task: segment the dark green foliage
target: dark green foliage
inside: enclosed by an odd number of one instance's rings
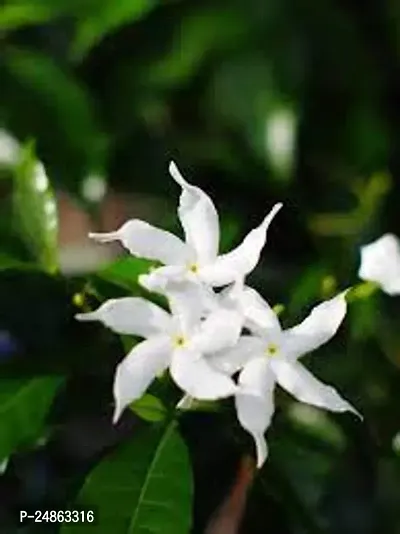
[[[153,207],[151,221],[180,233],[175,210],[179,190],[166,173],[169,159],[175,159],[185,175],[212,195],[221,214],[223,251],[234,245],[280,199],[285,206],[272,226],[260,265],[248,279],[270,302],[283,304],[282,323],[289,326],[304,316],[316,302],[356,283],[360,246],[387,231],[400,235],[398,212],[400,160],[399,57],[400,12],[396,2],[367,0],[363,3],[262,0],[203,1],[185,0],[4,0],[0,8],[0,125],[23,145],[15,166],[0,160],[0,462],[10,456],[10,466],[0,480],[0,532],[7,519],[10,534],[18,532],[14,512],[39,494],[38,508],[52,502],[53,493],[59,506],[73,505],[73,495],[96,506],[102,521],[97,527],[64,528],[61,532],[169,533],[201,532],[231,486],[240,455],[253,453],[252,442],[234,422],[230,400],[216,413],[185,415],[182,426],[184,442],[174,425],[164,426],[179,395],[165,377],[153,384],[149,397],[125,413],[117,428],[111,427],[113,369],[135,340],[120,339],[97,324],[78,324],[73,317],[83,306],[96,307],[104,298],[144,294],[136,279],[152,264],[125,256],[81,278],[60,275],[53,191],[67,191],[89,214],[96,229],[100,210],[82,197],[82,186],[89,173],[105,176],[109,190],[136,196]],[[268,434],[270,458],[253,483],[242,525],[242,533],[394,534],[400,531],[400,370],[399,301],[378,293],[351,304],[347,320],[331,344],[305,359],[308,367],[325,381],[333,383],[365,417],[362,424],[350,417],[300,409],[284,393],[277,396],[278,410]],[[281,156],[271,145],[271,126],[278,121],[285,136],[291,127],[293,145]],[[36,157],[45,164],[50,186],[38,185],[35,176]],[[138,416],[156,422],[134,431]],[[140,505],[141,496],[157,503],[152,510]],[[194,472],[194,507],[191,511],[191,464]],[[25,463],[32,454],[36,468],[29,472]],[[84,453],[84,439],[97,442]],[[43,456],[51,477],[37,458]],[[45,532],[29,527],[26,533]],[[189,465],[185,443],[192,457]]]

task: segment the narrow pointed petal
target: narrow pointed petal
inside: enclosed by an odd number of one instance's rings
[[[281,332],[279,320],[276,314],[265,300],[261,296],[257,291],[247,286],[240,286],[240,284],[234,284],[229,291],[225,292],[223,299],[226,302],[234,302],[238,308],[245,316],[245,327],[257,335],[265,336],[267,334],[275,334]]]
[[[239,313],[232,310],[220,309],[210,314],[202,323],[198,331],[191,340],[191,342],[195,350],[201,353],[208,354],[232,347],[237,343],[243,326],[243,316]]]
[[[142,342],[135,346],[117,367],[114,380],[114,385],[113,389],[115,402],[115,408],[113,422],[115,423],[119,418],[126,406],[142,396],[156,376],[163,372],[169,365],[171,358],[171,350],[168,336],[157,336]]]
[[[111,299],[102,304],[98,309],[92,312],[78,314],[74,317],[81,321],[99,321],[118,334],[136,335],[142,337],[148,337],[161,332],[169,331],[172,326],[172,321],[171,317],[165,310],[145,299],[133,297],[124,297],[126,298]]]
[[[247,335],[243,335],[239,339],[236,345],[231,348],[219,351],[207,356],[207,361],[216,369],[226,374],[231,375],[235,373],[239,370],[252,359],[262,356],[265,345],[262,340],[256,337]]]
[[[198,187],[189,184],[182,176],[174,162],[171,162],[169,168],[170,173],[174,180],[181,186],[182,190],[178,212],[181,223],[185,233],[186,241],[196,252],[199,263],[207,263],[214,260],[217,257],[219,244],[219,223],[218,214],[212,201],[208,195]]]
[[[358,273],[359,277],[364,280],[377,283],[382,289],[382,290],[390,295],[400,295],[400,243],[398,238],[392,234],[386,234],[377,240],[365,246],[361,247],[361,264]]]
[[[345,291],[335,297],[316,306],[311,312],[305,320],[296,326],[283,332],[282,339],[283,349],[288,358],[295,359],[314,350],[328,341],[335,335],[346,314],[347,309],[347,305],[345,297]]]
[[[237,388],[234,382],[227,376],[217,371],[210,366],[204,357],[198,353],[187,349],[180,349],[174,351],[170,368],[171,375],[176,384],[185,392],[192,397],[199,400],[215,400],[228,397],[232,395],[236,392]]]
[[[264,434],[260,433],[253,432],[252,435],[255,442],[257,462],[256,464],[258,469],[262,467],[266,460],[268,456],[268,448],[266,440]]]
[[[235,397],[235,401],[238,419],[242,427],[252,435],[255,441],[257,456],[257,466],[261,467],[265,461],[267,454],[267,447],[264,435],[270,424],[274,411],[274,405],[273,396],[275,380],[273,375],[265,358],[256,358],[246,364],[239,376],[239,391]]]
[[[181,239],[169,232],[160,229],[151,225],[144,221],[138,219],[134,219],[127,222],[116,231],[108,233],[90,233],[89,237],[99,242],[104,243],[114,241],[120,241],[123,246],[133,255],[152,260],[156,260],[169,265],[179,265],[191,260],[190,250]]]
[[[244,277],[254,269],[258,262],[262,250],[266,242],[267,232],[269,226],[272,220],[281,208],[283,204],[276,204],[258,227],[252,230],[244,239],[240,245],[230,252],[222,255],[217,258],[215,262],[202,268],[200,274],[205,282],[217,287],[218,286],[226,285]]]
[[[315,377],[298,361],[294,362],[289,361],[283,358],[276,358],[271,360],[270,364],[273,371],[280,386],[291,394],[299,401],[306,403],[335,412],[341,412],[350,411],[361,417],[359,413],[344,399],[340,395],[333,387],[325,384]]]

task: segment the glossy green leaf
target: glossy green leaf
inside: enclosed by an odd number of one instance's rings
[[[142,274],[147,273],[153,264],[155,263],[148,260],[126,256],[115,261],[109,264],[97,271],[96,275],[102,279],[115,284],[129,291],[134,293],[138,291],[138,277]]]
[[[57,255],[58,251],[57,234],[57,211],[56,202],[49,181],[41,164],[36,160],[32,145],[28,145],[21,151],[21,159],[15,170],[14,195],[14,215],[20,232],[26,244],[41,267],[51,273],[57,272],[58,264]]]
[[[150,394],[145,394],[139,399],[130,404],[129,408],[137,415],[141,418],[150,422],[157,422],[165,420],[167,415],[167,411],[165,407],[161,401],[156,397]]]
[[[88,477],[78,497],[78,502],[96,510],[96,534],[181,534],[189,534],[191,522],[192,478],[186,447],[179,434],[174,423],[167,426],[152,425],[144,429],[127,444],[119,448],[99,464]],[[87,534],[87,525],[66,525],[61,530],[61,534]]]
[[[72,51],[74,57],[81,57],[85,54],[106,35],[121,25],[134,22],[145,16],[157,3],[155,0],[121,0],[117,1],[113,0],[105,0],[95,6],[95,8],[85,17],[77,22],[77,26],[75,40],[73,44]]]
[[[38,437],[44,421],[56,391],[62,380],[58,377],[41,377],[30,379],[2,379],[0,382],[0,458],[4,459],[19,446]]]

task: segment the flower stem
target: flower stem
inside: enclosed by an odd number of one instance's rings
[[[368,298],[375,294],[379,287],[376,283],[372,282],[363,282],[351,287],[346,296],[346,300],[350,303],[359,300],[367,299]]]

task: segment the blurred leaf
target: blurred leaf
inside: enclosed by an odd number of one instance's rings
[[[57,389],[61,382],[60,377],[40,377],[42,378],[24,379],[2,379],[0,382],[0,458],[5,458],[20,445],[29,440],[37,438],[42,426],[53,398]]]
[[[4,253],[0,253],[0,271],[8,269],[31,270],[37,270],[37,266],[35,264],[22,261],[9,255]]]
[[[152,261],[140,258],[135,258],[127,256],[119,259],[96,272],[96,275],[102,279],[115,284],[131,292],[136,293],[140,290],[138,283],[138,277],[142,274],[147,273],[154,264]]]
[[[167,411],[165,407],[161,401],[156,397],[150,394],[145,394],[139,399],[130,404],[129,408],[142,419],[151,422],[157,422],[165,420],[167,415]]]
[[[131,23],[140,19],[146,15],[157,5],[156,0],[105,0],[97,4],[91,12],[81,20],[77,20],[77,25],[75,39],[72,48],[72,53],[74,57],[81,58],[95,45],[109,33],[121,25]]]
[[[119,448],[99,464],[88,477],[79,495],[79,502],[97,509],[96,534],[159,534],[186,534],[190,531],[192,487],[191,471],[186,447],[175,427],[175,422],[167,426],[152,425],[144,429],[127,444]],[[87,525],[66,525],[61,530],[62,534],[77,534],[87,532]]]
[[[160,61],[150,66],[146,79],[148,83],[168,87],[183,83],[196,73],[200,66],[208,56],[222,49],[227,49],[238,46],[242,36],[246,34],[249,29],[246,19],[242,17],[240,13],[231,8],[223,8],[215,6],[199,9],[196,5],[196,9],[176,25],[176,34],[172,47]]]
[[[361,230],[361,222],[356,213],[318,213],[310,215],[308,224],[310,231],[314,234],[326,237],[337,236],[341,237],[354,236]]]
[[[95,7],[97,0],[87,0],[83,3],[78,0],[4,0],[2,6],[0,13],[0,29],[7,31],[15,30],[28,25],[42,24],[48,22],[53,21],[58,17],[64,15],[73,14],[77,15],[84,10]]]
[[[57,6],[54,5],[35,2],[31,0],[21,0],[23,1],[9,2],[0,9],[0,30],[7,31],[14,30],[22,26],[33,25],[46,22],[52,18],[57,10]]]
[[[76,175],[81,180],[84,174],[95,168],[101,168],[107,142],[105,134],[100,130],[89,94],[73,72],[47,55],[25,49],[8,47],[4,56],[4,65],[6,72],[4,93],[7,104],[6,111],[10,127],[19,133],[19,137],[30,136],[34,130],[37,145],[41,152],[41,158],[48,164],[56,164],[58,173],[54,178],[67,177],[69,184]]]
[[[290,301],[287,307],[289,314],[295,316],[299,314],[311,301],[316,301],[321,295],[321,293],[324,288],[324,281],[329,274],[323,265],[314,264],[305,270],[304,272],[293,288],[290,294]]]
[[[265,161],[267,156],[267,119],[272,111],[276,110],[278,103],[278,94],[276,89],[272,71],[267,59],[256,52],[252,52],[224,62],[217,72],[210,93],[211,105],[215,113],[230,125],[240,128],[249,144],[260,158]]]
[[[57,217],[57,211],[56,202],[42,164],[36,160],[32,145],[28,145],[21,151],[21,159],[15,170],[14,195],[14,214],[20,231],[26,243],[41,266],[50,273],[56,272],[58,268]]]

